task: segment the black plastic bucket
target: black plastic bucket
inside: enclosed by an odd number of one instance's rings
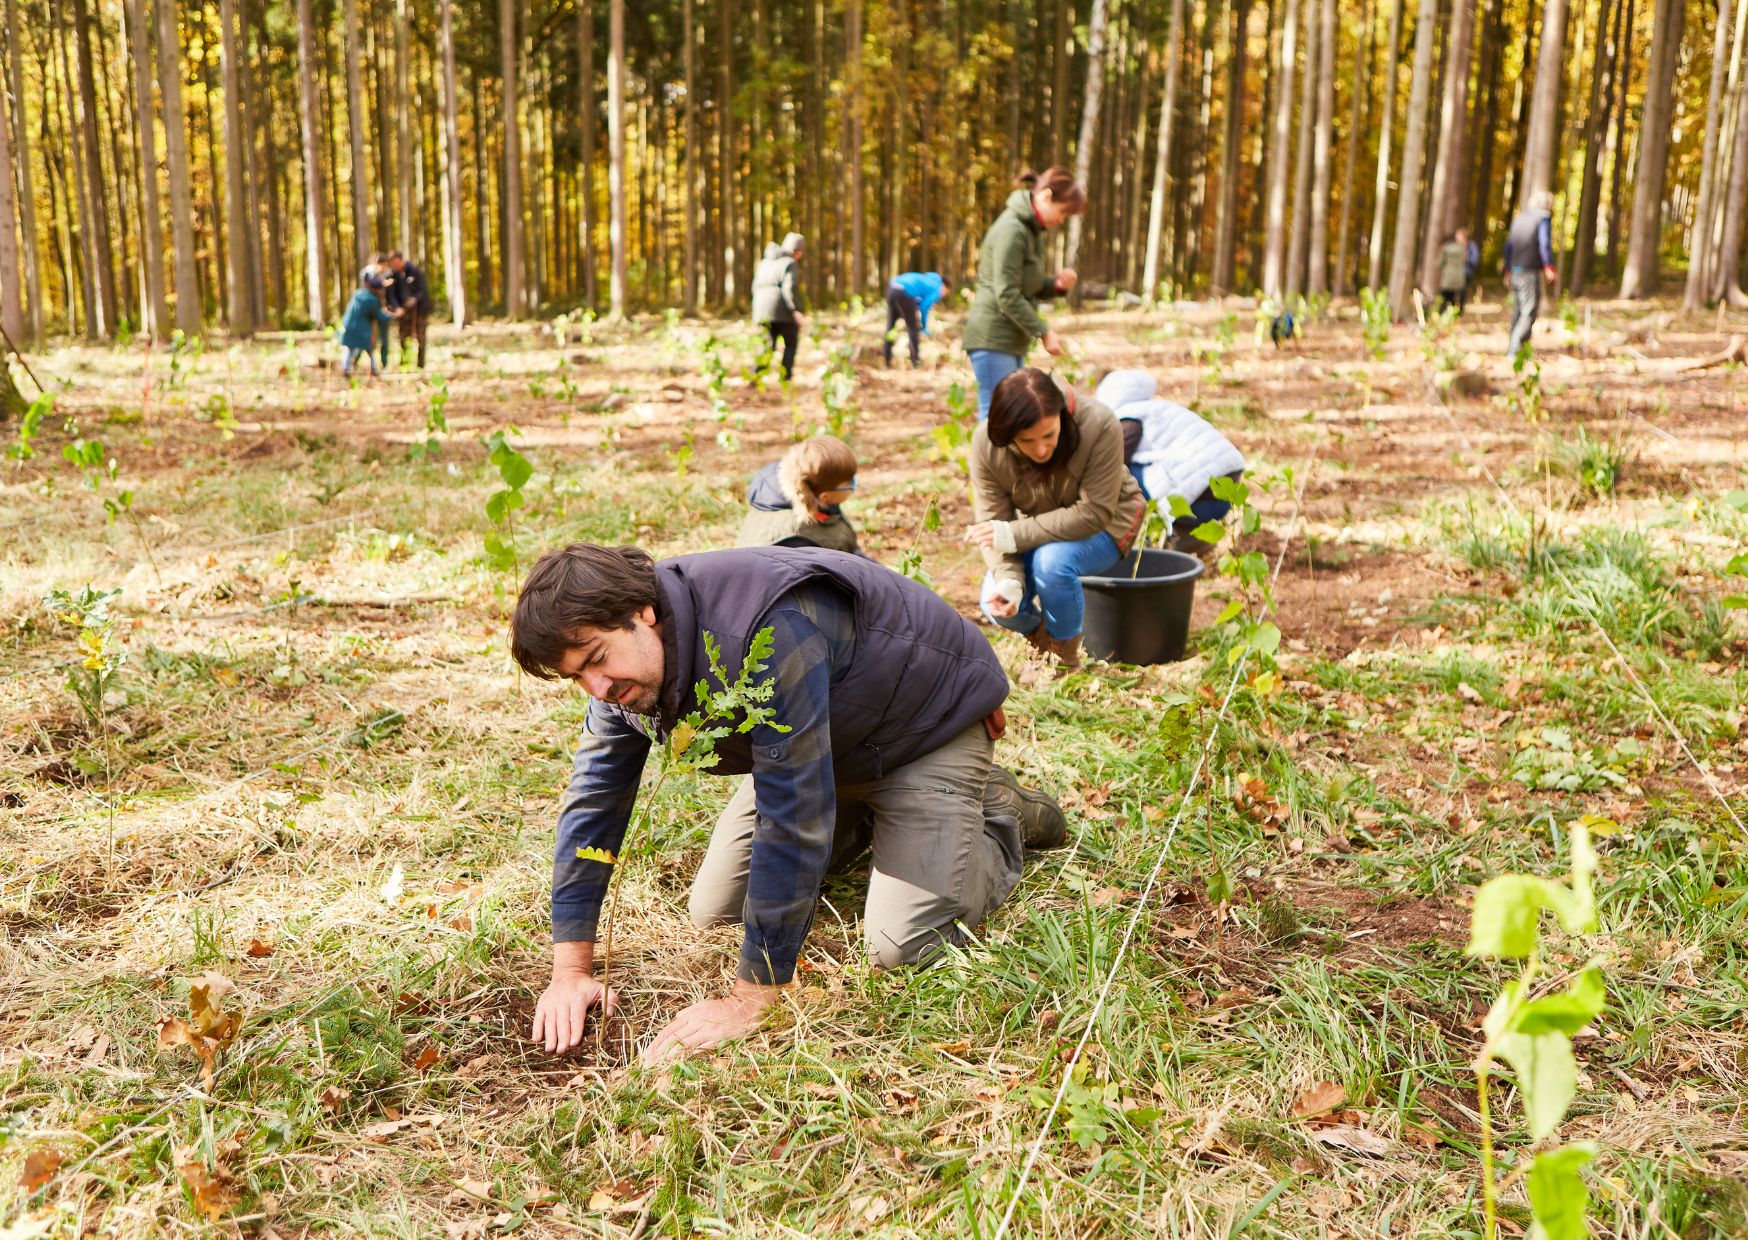
[[[1087,654],[1109,661],[1136,664],[1164,663],[1183,659],[1189,630],[1196,579],[1204,572],[1204,564],[1194,556],[1171,550],[1149,549],[1132,553],[1105,575],[1081,576],[1086,605],[1083,644]]]

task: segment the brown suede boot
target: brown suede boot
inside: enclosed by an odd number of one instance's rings
[[[1034,629],[1024,635],[1027,641],[1034,651],[1041,655],[1049,655],[1053,650],[1054,644],[1048,633],[1045,624],[1041,621]]]
[[[1080,669],[1082,665],[1081,653],[1082,635],[1078,634],[1070,638],[1051,641],[1052,651],[1057,659],[1058,665],[1056,674],[1058,678]]]

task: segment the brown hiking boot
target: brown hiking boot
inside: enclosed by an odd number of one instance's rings
[[[1078,634],[1067,639],[1051,640],[1051,652],[1056,656],[1058,663],[1056,674],[1058,678],[1080,669],[1082,664],[1081,653],[1082,635]]]
[[[984,793],[985,814],[1012,818],[1019,823],[1022,845],[1029,851],[1061,847],[1067,841],[1066,817],[1056,799],[1041,791],[1023,787],[1012,773],[998,765],[992,765]]]
[[[1053,650],[1053,640],[1049,635],[1044,624],[1041,620],[1038,625],[1024,636],[1032,649],[1041,655],[1048,655]]]

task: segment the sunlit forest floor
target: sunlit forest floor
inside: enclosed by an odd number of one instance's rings
[[[1482,1013],[1511,971],[1464,957],[1468,897],[1494,873],[1561,874],[1567,823],[1601,816],[1600,934],[1552,939],[1552,975],[1602,956],[1610,1006],[1577,1040],[1581,1088],[1560,1138],[1596,1140],[1594,1235],[1698,1238],[1748,1235],[1748,999],[1744,620],[1727,606],[1748,540],[1743,369],[1705,365],[1745,323],[1606,302],[1542,321],[1535,375],[1513,373],[1493,291],[1452,329],[1397,328],[1375,360],[1354,306],[1339,306],[1284,349],[1258,342],[1249,306],[1084,311],[1059,317],[1079,377],[1140,365],[1244,449],[1262,528],[1238,541],[1274,565],[1279,683],[1231,682],[1229,630],[1213,623],[1237,587],[1212,569],[1198,584],[1192,658],[1160,668],[1108,667],[1016,687],[1000,760],[1063,797],[1075,844],[1040,857],[973,947],[929,970],[874,975],[857,954],[861,878],[832,878],[784,1016],[749,1042],[658,1074],[627,1051],[731,974],[738,936],[690,930],[684,892],[730,781],[703,778],[665,793],[649,834],[628,849],[613,968],[627,1020],[562,1061],[537,1051],[526,1032],[545,975],[553,810],[585,704],[576,691],[518,677],[505,650],[518,567],[566,540],[635,541],[662,555],[731,544],[747,477],[799,433],[835,426],[864,461],[850,516],[887,564],[915,545],[937,588],[973,616],[977,580],[959,463],[970,376],[946,313],[918,371],[878,364],[879,318],[821,315],[804,342],[793,389],[758,381],[756,333],[745,323],[531,324],[434,331],[430,368],[344,384],[333,347],[315,335],[184,350],[65,347],[29,359],[59,396],[27,459],[0,462],[0,1101],[0,1225],[8,1236],[188,1233],[215,1224],[254,1235],[996,1235],[1024,1175],[1010,1234],[1308,1237],[1475,1236],[1481,1230],[1474,1056]],[[498,430],[534,464],[522,509],[494,525],[485,500],[503,485],[484,440]],[[1494,1093],[1494,1127],[1507,1167],[1532,1151],[1510,1083]],[[87,640],[45,594],[120,590]],[[1528,1227],[1521,1178],[1501,1203],[1508,1235]],[[1053,1126],[1052,1094],[1090,1026]],[[1020,672],[1023,642],[994,633],[996,648]]]

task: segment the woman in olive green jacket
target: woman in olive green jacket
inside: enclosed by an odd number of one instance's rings
[[[1041,175],[1028,171],[1020,176],[1003,212],[987,232],[981,244],[975,294],[963,333],[963,345],[971,362],[978,390],[978,420],[988,417],[994,387],[1008,374],[1019,368],[1034,338],[1053,356],[1062,352],[1062,340],[1039,316],[1036,302],[1069,292],[1078,280],[1075,271],[1065,268],[1050,276],[1045,269],[1045,233],[1086,209],[1086,194],[1065,168],[1053,167]]]
[[[975,430],[969,455],[976,522],[966,534],[981,550],[988,569],[981,592],[983,611],[994,624],[1026,634],[1036,649],[1057,656],[1064,670],[1079,666],[1085,602],[1079,577],[1112,568],[1131,550],[1145,512],[1145,498],[1124,461],[1122,428],[1112,411],[1092,397],[1060,386],[1042,370],[1026,367],[1007,376],[994,390],[990,417]]]

